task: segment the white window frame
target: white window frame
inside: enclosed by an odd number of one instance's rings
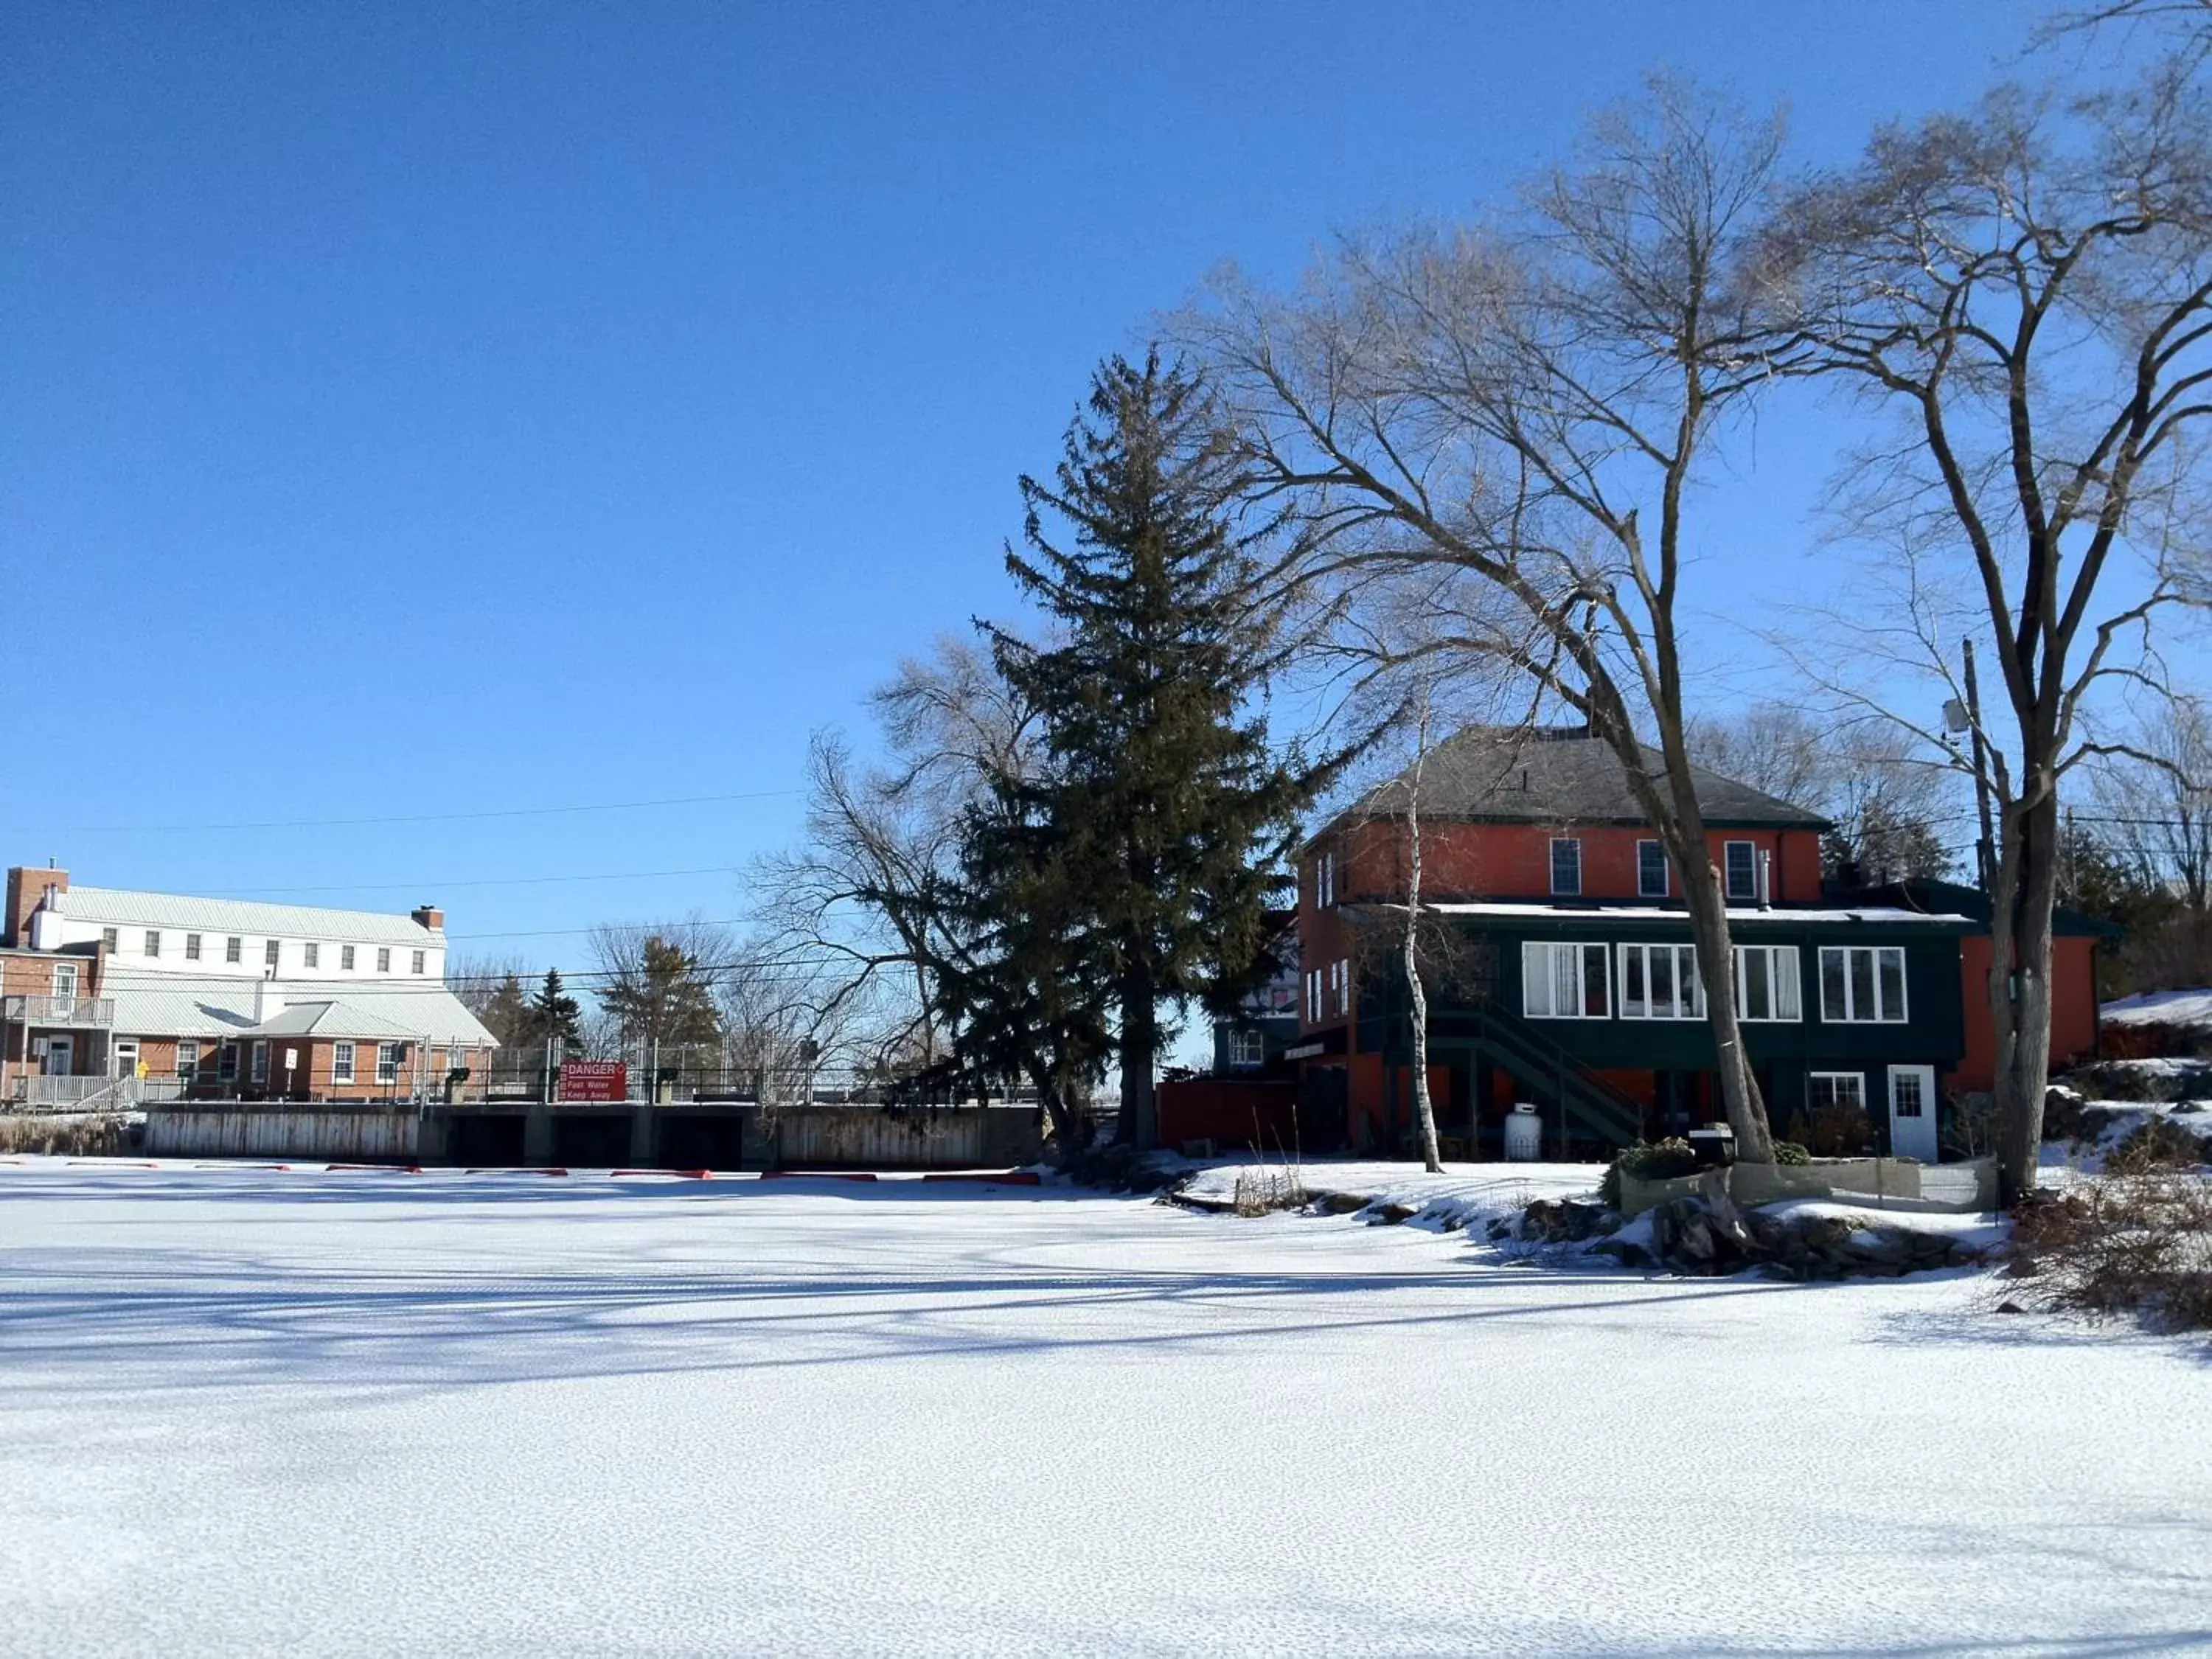
[[[1808,1073],[1807,1082],[1807,1104],[1808,1109],[1820,1109],[1822,1106],[1845,1103],[1856,1104],[1863,1112],[1868,1110],[1866,1077],[1863,1072],[1836,1072],[1817,1071]],[[1846,1103],[1832,1098],[1825,1102],[1820,1099],[1820,1085],[1825,1083],[1832,1085],[1847,1083],[1851,1085],[1850,1092],[1856,1097]]]
[[[342,971],[353,971],[356,966],[356,947],[350,945],[341,945],[340,957],[340,968]]]
[[[1347,1016],[1351,1012],[1351,991],[1348,958],[1340,958],[1333,965],[1334,1014],[1339,1017]]]
[[[1824,945],[1820,948],[1818,984],[1821,1023],[1844,1024],[1894,1024],[1909,1023],[1909,975],[1905,947],[1899,945]],[[1870,957],[1869,982],[1874,997],[1874,1012],[1867,1012],[1859,1009],[1851,960],[1855,955]],[[1828,965],[1831,957],[1842,959],[1842,1012],[1831,1012],[1828,994]],[[1897,1007],[1893,1012],[1883,988],[1883,958],[1893,956],[1897,970]]]
[[[281,965],[281,941],[272,939],[265,941],[264,955],[264,966],[274,968]]]
[[[239,963],[242,962],[242,938],[236,936],[228,936],[226,939],[224,961],[228,963]]]
[[[1228,1065],[1233,1069],[1256,1069],[1265,1063],[1265,1041],[1262,1032],[1250,1029],[1237,1029],[1229,1032],[1226,1044]]]
[[[1581,839],[1577,837],[1553,837],[1550,840],[1547,855],[1550,890],[1553,896],[1581,896],[1583,890],[1583,866]],[[1564,847],[1572,847],[1574,861],[1574,881],[1571,888],[1560,885],[1559,866],[1559,849]]]
[[[1528,1018],[1599,1019],[1610,1018],[1613,1004],[1610,970],[1611,950],[1603,943],[1593,941],[1523,940],[1522,948],[1523,1013]],[[1572,952],[1575,964],[1572,977],[1576,1006],[1571,1012],[1556,1012],[1557,993],[1562,976],[1556,960],[1556,952]],[[1601,1009],[1589,1011],[1592,969],[1596,974]]]
[[[1734,948],[1739,1022],[1747,1023],[1797,1024],[1802,1020],[1802,973],[1798,946],[1792,945],[1737,945]],[[1765,988],[1768,1013],[1753,1013],[1751,988],[1755,981]]]
[[[1319,969],[1308,969],[1304,975],[1304,1021],[1310,1025],[1317,1024],[1321,1021],[1322,975]]]
[[[1664,898],[1669,896],[1671,886],[1671,870],[1662,842],[1650,839],[1638,839],[1636,843],[1638,891],[1640,897]],[[1647,882],[1645,875],[1645,851],[1649,848],[1658,855],[1658,880],[1656,888]]]
[[[379,973],[389,973],[391,966],[391,952],[389,947],[380,947],[377,951],[376,969]]]
[[[111,952],[119,951],[118,928],[112,927],[107,927],[101,929],[101,945]]]
[[[197,1079],[199,1066],[200,1044],[198,1039],[180,1038],[177,1041],[174,1074],[181,1080],[190,1082]]]
[[[410,970],[413,975],[421,975],[426,974],[427,963],[427,950],[417,949],[411,951],[411,959]]]
[[[1694,945],[1671,942],[1635,942],[1619,945],[1619,1017],[1624,1019],[1688,1021],[1706,1018],[1706,1002]],[[1673,989],[1666,1007],[1658,1008],[1650,993],[1653,981],[1651,963],[1655,955],[1663,953]],[[1632,978],[1641,980],[1645,994],[1632,1000],[1630,993]]]
[[[203,939],[201,933],[189,933],[185,935],[184,957],[185,960],[195,962],[201,960]]]
[[[400,1044],[397,1042],[379,1042],[375,1066],[375,1082],[380,1085],[397,1084],[400,1060]]]
[[[269,1044],[267,1041],[256,1039],[252,1042],[250,1082],[256,1086],[265,1085],[268,1079],[269,1061]]]
[[[143,932],[143,953],[149,959],[158,959],[161,955],[162,936],[161,929],[149,929]]]
[[[356,1043],[350,1040],[337,1040],[332,1044],[331,1079],[333,1085],[353,1085],[356,1080]]]
[[[1755,841],[1732,838],[1723,842],[1723,877],[1724,897],[1729,902],[1755,902],[1758,896],[1758,849]],[[1738,849],[1742,849],[1746,863],[1745,878],[1740,889],[1735,878],[1735,854]]]
[[[311,969],[319,968],[319,942],[308,941],[303,945],[303,967]]]
[[[80,966],[74,963],[63,963],[53,965],[52,978],[52,995],[58,999],[73,999],[77,996],[80,981]]]

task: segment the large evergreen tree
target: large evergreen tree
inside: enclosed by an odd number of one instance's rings
[[[581,1010],[579,1001],[566,993],[558,969],[549,969],[539,989],[528,1003],[525,1013],[528,1043],[543,1044],[557,1039],[573,1051],[582,1047]]]
[[[1266,902],[1278,890],[1296,817],[1325,781],[1319,773],[1279,760],[1252,707],[1278,641],[1272,616],[1254,607],[1258,545],[1271,526],[1247,523],[1237,511],[1243,480],[1200,380],[1152,355],[1140,366],[1112,357],[1095,374],[1086,409],[1072,423],[1052,482],[1023,477],[1027,552],[1008,551],[1010,573],[1058,626],[1045,646],[993,634],[999,671],[1042,715],[1049,757],[1042,779],[1015,784],[1006,820],[1040,842],[1023,853],[1060,914],[1033,916],[1035,926],[1081,934],[1086,957],[1111,994],[1121,1083],[1121,1137],[1146,1146],[1156,1140],[1153,1073],[1165,1039],[1162,1005],[1231,1006],[1267,968],[1261,946]]]

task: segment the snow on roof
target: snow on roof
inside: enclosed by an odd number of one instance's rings
[[[2121,1024],[2212,1025],[2212,988],[2148,992],[2124,998],[2102,1005],[2100,1014],[2104,1021]]]
[[[443,930],[427,928],[409,915],[74,885],[55,894],[56,908],[63,916],[106,925],[134,925],[198,930],[211,933],[234,933],[419,946],[444,944]]]
[[[419,1038],[441,1042],[489,1047],[495,1038],[452,992],[441,986],[398,988],[377,983],[348,988],[349,998],[331,999],[319,981],[306,994],[258,1024],[253,1014],[257,981],[250,979],[177,975],[159,984],[115,989],[113,1030],[120,1035],[228,1037],[292,1036]]]
[[[1674,921],[1686,924],[1689,919],[1684,908],[1640,905],[1572,905],[1502,901],[1498,902],[1443,902],[1424,907],[1442,915],[1540,917],[1559,920]],[[1894,907],[1865,906],[1784,908],[1729,908],[1727,914],[1730,926],[1767,923],[1798,925],[1838,922],[1972,926],[1972,918],[1955,914],[1933,914]]]

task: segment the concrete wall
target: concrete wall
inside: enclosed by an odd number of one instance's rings
[[[203,1107],[187,1105],[152,1109],[147,1115],[144,1150],[157,1157],[252,1157],[320,1158],[339,1161],[411,1163],[416,1161],[421,1120],[412,1109],[329,1106],[307,1109],[224,1103]]]

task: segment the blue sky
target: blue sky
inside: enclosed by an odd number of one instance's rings
[[[1585,112],[1666,64],[1791,110],[1801,155],[1841,160],[1876,120],[1965,102],[2009,60],[2035,9],[2001,3],[1319,6],[51,5],[21,0],[0,15],[1,562],[11,602],[5,669],[17,715],[0,863],[60,860],[86,882],[393,908],[441,901],[459,947],[577,964],[593,921],[746,911],[740,866],[795,836],[808,732],[862,725],[859,700],[902,654],[1009,604],[1000,547],[1019,526],[1016,474],[1047,466],[1090,369],[1224,259],[1285,278],[1330,231],[1462,210],[1564,149]],[[1804,574],[1818,448],[1778,428],[1707,554],[1716,592]],[[534,810],[712,796],[687,805],[588,812]],[[526,811],[402,823],[328,821]]]

